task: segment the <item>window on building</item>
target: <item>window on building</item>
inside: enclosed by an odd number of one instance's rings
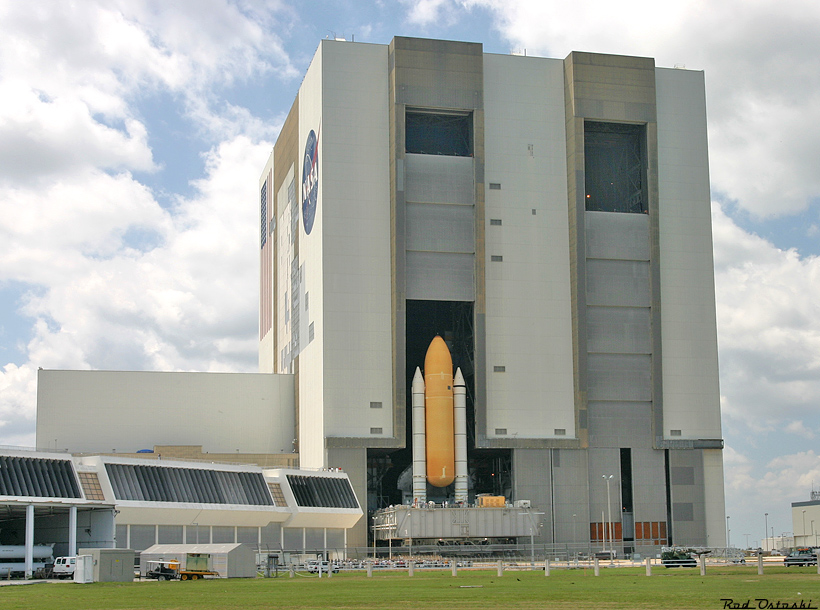
[[[297,504],[302,507],[355,508],[360,508],[349,481],[343,478],[315,477],[296,475],[286,475]]]
[[[287,503],[279,483],[269,483],[268,484],[274,503],[277,507],[286,507]]]
[[[79,472],[78,475],[86,500],[106,500],[100,484],[97,472]]]
[[[586,210],[627,213],[647,213],[646,181],[645,126],[637,125],[586,121],[584,130],[585,190]]]
[[[472,156],[473,152],[472,123],[472,113],[438,113],[407,110],[405,117],[405,149],[406,153],[454,156]]]

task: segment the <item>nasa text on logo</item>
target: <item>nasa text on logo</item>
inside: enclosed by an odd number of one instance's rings
[[[306,234],[310,234],[314,223],[317,208],[318,190],[318,138],[314,131],[311,129],[306,141],[303,167],[302,182],[302,211],[303,223]]]

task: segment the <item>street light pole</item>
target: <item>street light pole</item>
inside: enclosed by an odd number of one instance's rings
[[[534,530],[540,525],[535,522],[534,516],[542,516],[546,513],[533,513],[531,510],[525,513],[517,513],[521,516],[527,515],[529,519],[530,529],[530,537],[531,559],[531,568],[534,569],[535,563],[534,540]]]
[[[727,515],[726,519],[727,525],[727,548],[731,548],[730,528],[729,525],[730,516]]]
[[[769,551],[768,547],[769,545],[767,535],[768,537],[768,513],[764,513],[765,522],[764,533],[764,540],[766,540],[766,549],[764,550]]]
[[[577,551],[576,547],[577,543],[576,536],[576,515],[574,512],[572,516],[573,520],[573,557],[576,557],[576,553]]]
[[[611,475],[602,475],[602,478],[606,481],[607,491],[607,499],[608,521],[609,530],[610,550],[610,558],[614,553],[614,540],[612,518],[611,513],[611,509],[610,482],[615,475],[609,474]]]
[[[802,511],[802,535],[805,540],[806,537],[805,526],[805,515],[806,511],[804,508]],[[804,540],[804,544],[806,544],[806,541]],[[795,544],[796,546],[796,542],[795,540]]]
[[[534,551],[534,535],[533,526],[531,523],[530,527],[531,551],[531,569],[534,569],[535,565],[535,561],[534,560],[535,556]]]

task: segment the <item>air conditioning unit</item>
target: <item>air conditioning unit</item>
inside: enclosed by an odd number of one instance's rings
[[[527,509],[531,508],[531,501],[529,500],[516,500],[514,503],[514,507],[517,508],[527,508]]]

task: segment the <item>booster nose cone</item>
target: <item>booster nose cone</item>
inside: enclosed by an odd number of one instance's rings
[[[424,379],[419,368],[417,366],[412,382],[411,390],[413,394],[422,393],[424,392]]]
[[[440,336],[435,336],[427,351],[424,370],[425,389],[427,479],[430,484],[437,487],[445,487],[453,482],[455,474],[453,391],[452,359],[447,345]]]

